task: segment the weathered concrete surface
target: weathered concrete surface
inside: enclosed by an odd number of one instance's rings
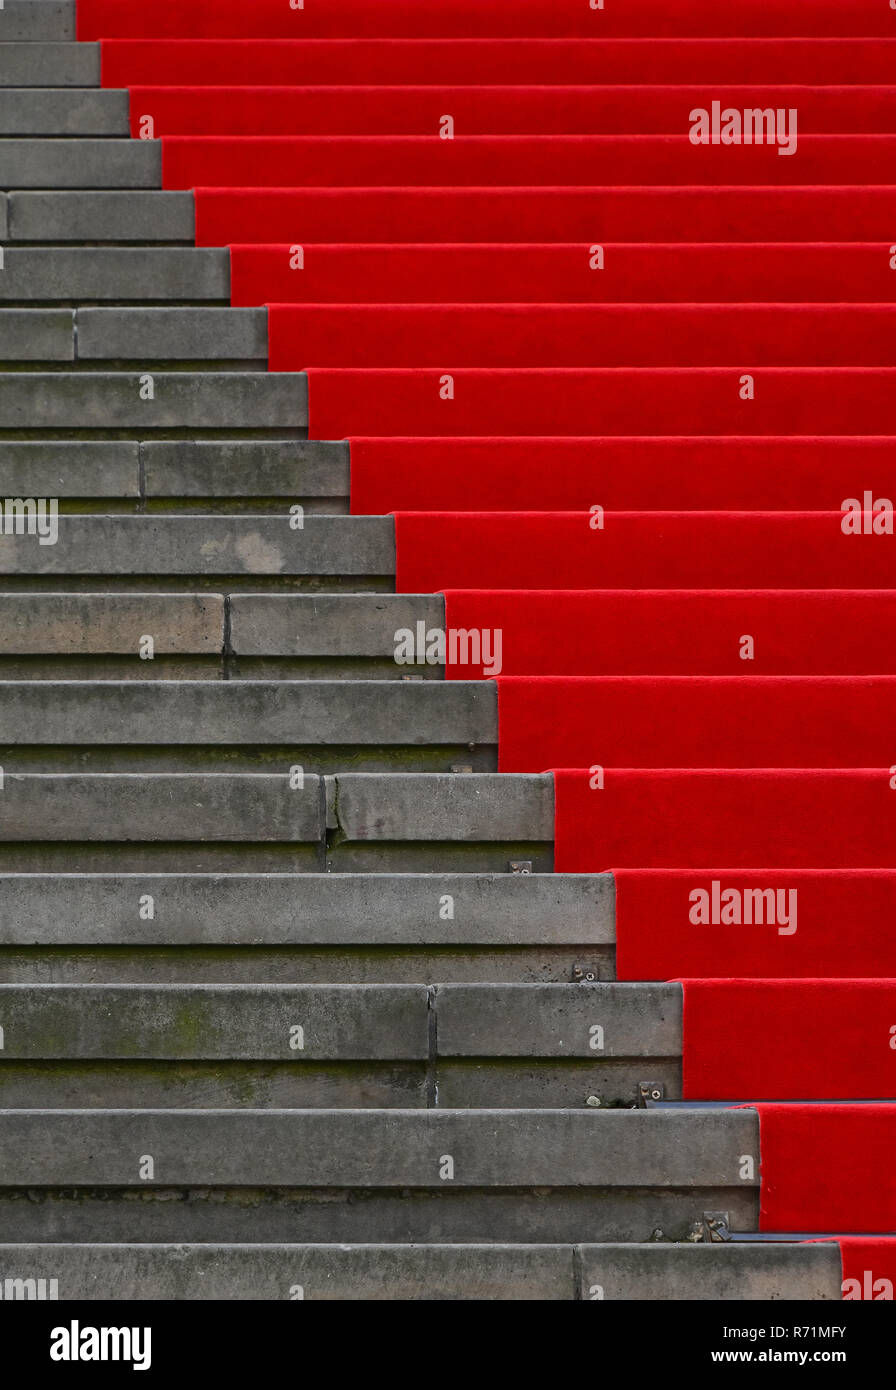
[[[8,309],[0,311],[0,362],[73,362],[74,356],[73,314],[66,310],[31,310]],[[0,284],[4,273],[0,272]]]
[[[442,744],[497,744],[497,694],[494,682],[395,683],[330,681],[159,682],[148,679],[142,682],[34,682],[0,681],[0,727],[4,743],[27,745],[262,745],[423,747]]]
[[[229,253],[225,250],[175,247],[70,246],[20,247],[14,245],[6,249],[4,274],[0,277],[0,301],[26,303],[30,301],[59,301],[76,304],[92,301],[109,301],[220,300],[229,299],[230,275]],[[94,347],[116,348],[117,319],[97,323],[92,310],[81,308],[75,314],[80,359],[101,356],[116,358],[134,357],[145,362],[155,355],[147,348],[146,352],[93,351]],[[252,350],[240,354],[221,351],[221,356],[267,357],[266,338],[261,351],[257,328],[248,340]],[[242,345],[233,329],[230,346]],[[177,358],[185,354],[173,351],[162,356]],[[0,122],[3,117],[2,94],[0,90]],[[192,314],[193,310],[178,310],[182,314]],[[140,311],[121,311],[130,316]]]
[[[435,1008],[438,1027],[438,1053],[443,1056],[586,1057],[598,1063],[605,1057],[659,1057],[679,1055],[682,1044],[682,992],[680,984],[613,984],[440,986],[436,991]]]
[[[349,442],[253,440],[215,441],[172,440],[144,442],[141,447],[147,498],[281,497],[291,502],[298,498],[319,497],[328,498],[349,497]]]
[[[351,1300],[596,1300],[839,1301],[842,1262],[837,1244],[638,1245],[328,1246],[249,1245],[245,1246],[0,1245],[0,1285],[9,1280],[57,1280],[59,1300]],[[36,1297],[39,1289],[26,1283],[10,1287],[14,1297]]]
[[[228,372],[223,373],[197,372],[149,373],[0,373],[0,428],[25,430],[44,429],[90,429],[107,430],[132,428],[138,431],[181,428],[298,429],[307,427],[307,378],[302,373]],[[153,398],[148,396],[150,375],[152,379]]]
[[[127,91],[28,87],[24,88],[0,88],[0,136],[110,136],[127,137],[129,133],[129,95]],[[0,39],[2,39],[3,12],[0,12]]]
[[[193,243],[195,227],[195,206],[192,192],[170,191],[74,191],[12,192],[8,196],[10,240],[17,241],[63,243],[113,242],[128,243]],[[91,46],[80,44],[68,48],[84,58]],[[0,45],[0,77],[3,70],[5,45]]]
[[[366,1301],[515,1300],[569,1300],[575,1296],[573,1248],[547,1245],[419,1246],[273,1246],[0,1246],[0,1288],[9,1277],[58,1279],[58,1299],[131,1301],[160,1300],[362,1300]]]
[[[327,779],[330,823],[349,841],[427,841],[552,840],[554,832],[554,791],[552,775],[346,774]]]
[[[81,1058],[288,1060],[299,1066],[307,1060],[424,1059],[428,1056],[428,992],[424,987],[356,986],[171,986],[152,988],[139,986],[0,986],[0,1012],[4,1034],[4,1059]]]
[[[7,189],[150,189],[161,188],[161,142],[124,139],[97,139],[73,137],[65,139],[26,139],[12,137],[4,140],[0,152],[0,187]]]
[[[4,1111],[0,1112],[0,1166],[6,1187],[107,1186],[140,1187],[140,1155],[154,1158],[154,1183],[205,1187],[264,1186],[381,1188],[576,1187],[672,1188],[758,1186],[758,1115],[752,1111],[399,1111]],[[755,1178],[739,1178],[745,1153],[755,1157]],[[447,1157],[453,1159],[453,1177],[446,1174]]]
[[[129,655],[138,660],[142,639],[151,635],[156,656],[172,653],[216,655],[222,651],[224,639],[224,596],[209,594],[100,594],[78,593],[0,594],[0,655]],[[146,676],[151,663],[141,662],[141,675]]]
[[[185,576],[270,575],[379,577],[395,573],[394,525],[391,518],[343,517],[308,517],[301,531],[291,528],[288,516],[140,516],[60,515],[57,544],[41,546],[34,536],[0,536],[0,574],[18,575]]]
[[[657,1245],[644,1248],[616,1244],[586,1245],[581,1248],[582,1299],[636,1299],[651,1301],[841,1300],[841,1257],[837,1243],[821,1244],[770,1245],[766,1243],[738,1244]]]
[[[98,86],[100,82],[100,45],[96,43],[78,43],[50,40],[18,40],[0,41],[0,87],[85,87]],[[26,0],[20,0],[20,8],[35,8]],[[4,9],[10,11],[9,0]]]
[[[758,1189],[693,1186],[683,1189],[601,1187],[583,1188],[469,1189],[445,1182],[437,1189],[365,1189],[361,1199],[353,1189],[191,1188],[145,1183],[125,1191],[93,1187],[73,1193],[70,1188],[0,1189],[0,1223],[7,1242],[119,1242],[331,1243],[562,1243],[575,1244],[586,1231],[599,1231],[605,1241],[651,1242],[660,1229],[668,1240],[686,1241],[694,1223],[708,1210],[727,1210],[736,1231],[756,1230],[759,1213]]]
[[[136,499],[139,495],[139,448],[135,441],[4,441],[0,442],[0,491],[6,496],[57,498]]]
[[[232,603],[231,640],[235,654],[247,656],[357,656],[395,658],[396,632],[407,627],[416,632],[416,622],[424,622],[427,628],[445,628],[445,599],[439,595],[242,595],[236,596]]]
[[[85,841],[317,841],[320,837],[318,778],[306,775],[304,790],[291,790],[289,776],[222,774],[71,774],[51,775],[6,773],[0,804],[0,842]]]
[[[267,310],[251,308],[85,308],[78,312],[78,355],[81,360],[156,362],[232,360],[239,362],[256,361],[266,363],[268,356]],[[203,269],[201,258],[197,268],[197,280]],[[149,276],[153,268],[150,262],[146,268]]]
[[[402,946],[424,944],[433,946],[608,945],[615,940],[615,893],[612,875],[410,874],[241,874],[229,875],[66,875],[0,875],[3,943],[62,945],[243,945]],[[141,920],[137,906],[142,895],[151,895],[157,909],[151,921]]]
[[[43,41],[70,41],[75,39],[75,0],[6,0],[0,15],[0,42]]]

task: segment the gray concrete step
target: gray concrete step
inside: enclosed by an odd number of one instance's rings
[[[222,498],[230,512],[255,500],[260,510],[281,509],[284,498],[288,505],[299,501],[306,511],[332,515],[348,511],[350,484],[350,447],[348,441],[238,440],[209,442],[183,439],[143,442],[140,452],[148,511],[157,503],[168,511],[198,509],[205,511],[220,509]]]
[[[682,992],[680,984],[598,983],[574,985],[437,985],[432,1004],[437,1026],[436,1055],[447,1057],[576,1057],[600,1064],[606,1058],[650,1058],[679,1056],[682,1046]]]
[[[199,874],[2,874],[0,886],[4,907],[0,954],[0,981],[7,983],[277,983],[529,983],[574,983],[613,979],[615,964],[614,883],[611,876],[493,873],[376,874],[302,873],[248,874],[243,871],[214,876]]]
[[[29,872],[39,869],[85,872],[109,867],[204,872],[240,866],[264,872],[273,868],[297,870],[320,868],[324,820],[318,779],[310,774],[298,781],[284,774],[120,774],[6,774],[0,805],[0,861],[8,872]]]
[[[456,775],[422,772],[405,774],[345,773],[326,779],[329,830],[328,864],[343,871],[394,872],[397,868],[442,872],[462,866],[471,871],[510,867],[510,862],[528,862],[534,872],[548,872],[553,868],[554,786],[552,775],[489,774]]]
[[[219,323],[221,337],[218,352],[209,354],[205,331],[191,332],[189,317],[163,318],[154,332],[155,315],[166,315],[166,310],[147,310],[147,350],[142,359],[133,355],[136,344],[126,333],[118,336],[115,326],[129,321],[134,310],[122,311],[124,319],[106,320],[104,328],[97,334],[92,314],[103,311],[87,308],[16,308],[0,308],[0,361],[76,362],[137,363],[146,367],[160,362],[197,365],[227,362],[229,368],[263,372],[267,363],[268,344],[265,311],[247,310],[211,310],[228,316]],[[13,300],[26,303],[12,289]],[[178,309],[178,315],[190,314],[188,310]],[[200,263],[196,268],[201,277],[203,267]]]
[[[0,1111],[0,1219],[8,1242],[290,1242],[299,1238],[306,1242],[574,1243],[584,1231],[600,1230],[604,1239],[646,1241],[658,1230],[671,1240],[684,1240],[706,1210],[726,1210],[734,1231],[754,1229],[758,1218],[759,1154],[758,1116],[752,1111],[580,1110],[236,1110]],[[752,1157],[754,1177],[744,1178],[744,1157]]]
[[[182,590],[184,577],[216,583],[228,575],[230,589],[240,585],[256,591],[264,577],[342,588],[392,588],[395,569],[394,524],[392,518],[308,516],[299,530],[286,510],[279,516],[140,516],[69,514],[59,516],[57,543],[41,545],[35,534],[0,535],[0,569],[7,591],[14,577],[21,586],[51,579],[58,589],[58,577],[102,579],[102,589],[121,588],[126,579],[145,588],[147,576],[176,580]],[[230,407],[235,415],[239,408],[239,392]]]
[[[294,1188],[446,1190],[525,1187],[657,1189],[701,1187],[756,1195],[759,1185],[759,1130],[757,1113],[749,1110],[684,1110],[419,1112],[335,1111],[89,1111],[0,1111],[0,1166],[6,1188],[115,1187],[149,1191],[145,1184],[216,1188],[264,1186]],[[141,1154],[153,1158],[154,1175],[141,1177]],[[754,1158],[754,1176],[744,1178],[744,1156]]]
[[[344,953],[354,947],[423,947],[608,946],[614,942],[614,883],[611,875],[515,874],[241,874],[221,876],[167,874],[154,877],[126,873],[115,875],[0,875],[4,944],[55,946],[331,946]],[[140,897],[150,896],[155,910],[149,919],[138,912]]]
[[[287,1061],[295,1064],[323,1060],[425,1060],[429,1054],[429,991],[423,986],[176,986],[0,986],[0,1016],[3,1020],[4,1050],[0,1082],[7,1062],[54,1059],[207,1060]]]
[[[153,190],[105,191],[15,192],[0,196],[0,221],[9,224],[3,234],[14,242],[59,244],[63,243],[126,244],[179,243],[193,245],[195,226],[194,198],[192,192]],[[0,44],[0,67],[3,48]]]
[[[308,514],[340,515],[348,512],[350,467],[348,442],[325,442],[290,439],[190,439],[86,441],[68,438],[31,441],[5,439],[0,448],[0,495],[58,499],[61,511],[161,511],[171,513],[245,512],[282,514],[298,502]]]
[[[437,985],[431,993],[425,987],[366,985],[301,986],[139,985],[0,985],[0,1008],[4,1037],[4,1060],[49,1059],[352,1060],[375,1059],[577,1057],[598,1067],[608,1058],[663,1058],[681,1055],[681,985],[600,983],[588,985]],[[303,1034],[297,1043],[292,1034],[297,1025]],[[429,1039],[430,1015],[436,1027]]]
[[[161,142],[127,139],[72,137],[65,139],[45,138],[41,139],[5,138],[0,145],[0,187],[8,191],[15,189],[161,189]]]
[[[350,773],[327,776],[321,789],[317,776],[292,763],[280,773],[6,773],[0,805],[0,866],[8,872],[166,871],[205,872],[226,868],[247,871],[415,872],[503,872],[522,862],[536,872],[550,872],[553,866],[554,793],[551,775],[412,773]]]
[[[4,256],[4,270],[0,278],[0,303],[62,303],[74,305],[97,301],[216,301],[227,303],[230,292],[230,264],[227,250],[169,247],[73,247],[67,245],[40,247],[8,247]],[[79,351],[79,358],[99,355],[91,349],[96,335],[95,321],[79,314],[73,321],[87,340],[87,351]],[[263,352],[256,351],[253,338],[253,351],[245,355],[267,358],[266,341]],[[0,325],[8,315],[0,312]],[[2,115],[2,96],[0,92],[0,119]],[[189,315],[192,311],[183,309],[178,312]]]
[[[144,309],[128,308],[91,308],[78,311],[78,356],[84,360],[135,362],[255,360],[267,362],[268,351],[267,309],[181,307]]]
[[[60,501],[72,499],[111,500],[136,507],[141,497],[139,444],[125,441],[108,442],[100,441],[83,442],[76,439],[32,442],[6,439],[0,446],[0,492],[3,496],[45,498],[55,497]]]
[[[130,136],[128,91],[61,88],[18,88],[0,87],[0,136],[115,136],[122,138]],[[2,37],[3,11],[0,11],[0,37]]]
[[[445,601],[441,595],[348,594],[333,595],[278,595],[240,594],[230,600],[230,642],[234,657],[231,673],[234,678],[323,678],[400,680],[409,673],[409,667],[395,663],[398,635],[403,630],[417,631],[417,623],[423,623],[425,632],[446,630]],[[444,663],[415,665],[410,672],[416,676],[438,680],[444,677]]]
[[[842,1274],[839,1246],[833,1242],[821,1244],[635,1245],[291,1245],[138,1246],[134,1245],[0,1245],[0,1278],[5,1286],[13,1278],[12,1297],[34,1299],[136,1301],[271,1300],[387,1301],[392,1300],[697,1300],[839,1300]]]
[[[75,12],[76,8],[75,0],[5,0],[0,13],[0,42],[43,41],[50,40],[57,41],[74,40],[76,36]]]
[[[84,361],[147,362],[228,362],[266,364],[268,357],[267,309],[179,307],[175,308],[88,308],[77,311],[78,357]]]
[[[0,1076],[0,1108],[224,1108],[351,1108],[376,1106],[497,1110],[635,1104],[643,1081],[665,1085],[667,1100],[681,1097],[681,987],[627,984],[385,986],[346,984],[334,985],[0,985],[0,1018],[5,1040]]]
[[[99,43],[75,43],[67,41],[24,39],[17,41],[10,39],[0,42],[0,87],[34,87],[46,89],[52,87],[99,87],[101,68]],[[11,14],[11,0],[7,0],[5,11]]]
[[[225,658],[225,598],[217,594],[142,594],[0,593],[0,680],[95,680],[198,679],[222,680],[228,673]],[[146,642],[147,636],[152,638],[151,658]]]
[[[63,309],[45,310],[25,309],[0,309],[0,362],[73,363],[75,354],[75,333],[74,316],[71,310]]]
[[[0,373],[0,430],[25,432],[120,431],[225,430],[301,432],[307,431],[307,378],[302,373],[230,372],[58,373],[20,372]]]
[[[297,764],[312,772],[425,770],[449,773],[460,761],[479,772],[497,770],[497,687],[493,682],[261,681],[0,681],[0,758],[6,771],[159,772],[285,770]]]

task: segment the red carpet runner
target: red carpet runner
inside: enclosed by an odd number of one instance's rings
[[[502,770],[555,772],[557,871],[615,871],[619,979],[684,981],[684,1099],[758,1104],[760,1130],[763,1231],[841,1236],[845,1298],[892,1299],[896,1267],[896,1151],[896,993],[896,579],[892,450],[896,427],[896,11],[881,0],[618,0],[602,9],[573,0],[323,0],[295,9],[279,0],[155,0],[151,20],[128,0],[78,0],[78,36],[102,41],[103,85],[131,87],[133,134],[161,138],[165,187],[196,189],[196,243],[230,247],[233,304],[269,307],[270,369],[309,370],[311,438],[350,438],[353,512],[396,515],[398,591],[445,594],[448,629],[491,636],[490,653],[449,661],[449,679],[498,679]],[[752,108],[769,111],[769,142],[725,140]]]

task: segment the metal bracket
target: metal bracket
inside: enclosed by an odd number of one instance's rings
[[[533,871],[533,861],[511,861],[509,866],[511,874],[520,875],[531,875]]]
[[[665,1084],[657,1082],[641,1082],[638,1086],[638,1108],[649,1108],[665,1099]]]
[[[731,1241],[730,1220],[730,1214],[726,1211],[704,1212],[701,1222],[695,1222],[689,1240],[702,1243],[726,1243]]]

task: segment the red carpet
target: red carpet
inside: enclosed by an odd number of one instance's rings
[[[442,84],[429,86],[338,85],[292,86],[237,85],[131,86],[131,119],[133,135],[140,135],[142,118],[152,116],[155,135],[349,135],[364,131],[372,135],[430,135],[439,131],[445,113],[453,117],[456,136],[482,134],[612,134],[622,130],[632,134],[681,134],[682,114],[699,107],[708,110],[716,99],[735,109],[770,108],[799,109],[799,128],[804,134],[887,132],[896,131],[896,87],[727,86],[721,94],[717,85],[683,86],[475,86]]]
[[[889,591],[612,591],[446,590],[446,628],[456,630],[502,632],[502,673],[506,676],[704,676],[837,675],[896,674],[896,593]],[[478,679],[484,676],[483,663],[453,664],[448,660],[447,679]],[[744,635],[752,638],[752,648],[743,642]]]
[[[839,1242],[843,1264],[843,1296],[845,1301],[893,1301],[896,1285],[896,1239],[857,1239],[841,1238]]]
[[[408,352],[421,344],[415,319],[432,323],[446,343],[443,361],[457,340],[452,361],[472,354],[471,333],[487,341],[508,326],[496,320],[494,305],[527,320],[512,331],[545,332],[545,355],[537,365],[560,365],[549,332],[554,327],[590,356],[574,360],[573,365],[641,365],[650,357],[637,332],[640,315],[647,339],[659,338],[669,365],[720,365],[727,361],[797,365],[887,365],[895,277],[879,244],[605,244],[603,270],[593,269],[593,248],[579,244],[518,244],[510,252],[504,243],[303,245],[300,265],[294,243],[231,247],[231,300],[237,306],[275,305],[271,339],[281,361],[307,352],[308,310],[288,313],[288,305],[341,305],[341,314],[376,312],[385,330],[398,334]],[[523,302],[536,285],[545,297],[537,305]],[[831,279],[837,279],[839,304],[829,304]],[[776,342],[782,311],[787,317],[787,336]],[[601,315],[585,312],[593,304],[614,305]],[[394,365],[392,352],[371,365]],[[680,339],[681,361],[670,354]]]
[[[683,1100],[751,1097],[784,1100],[864,1099],[896,1095],[896,1051],[890,1046],[896,1009],[896,979],[806,979],[795,982],[781,979],[747,980],[689,979],[683,980]],[[771,1158],[763,1145],[764,1173]]]
[[[453,84],[473,87],[496,82],[526,85],[758,84],[800,85],[872,84],[889,87],[896,71],[896,36],[888,38],[716,39],[601,39],[473,38],[437,39],[344,37],[332,39],[126,39],[106,38],[102,44],[102,82],[107,87],[139,85],[296,85],[299,75],[312,74],[315,84],[354,85]]]
[[[888,438],[749,437],[503,438],[351,438],[351,506],[356,514],[387,514],[395,511],[494,512],[588,511],[595,503],[610,511],[793,511],[837,509],[858,490],[870,489],[874,499],[890,498],[894,487],[891,444]]]
[[[446,359],[438,368],[319,368],[309,359],[310,431],[313,438],[338,439],[358,434],[439,436],[502,435],[644,435],[745,434],[848,435],[860,420],[866,434],[896,434],[896,369],[840,368],[759,368],[753,385],[754,399],[744,399],[743,367],[675,369],[577,368],[479,369],[460,366]]]
[[[646,513],[607,513],[603,530],[592,528],[596,519],[584,513],[550,514],[399,513],[396,517],[398,592],[423,593],[453,588],[576,589],[614,588],[755,589],[758,576],[771,588],[892,589],[896,586],[892,536],[844,535],[841,513]]]
[[[616,870],[617,975],[620,980],[665,980],[683,977],[713,979],[896,978],[896,934],[890,928],[896,914],[896,873],[882,870],[719,869]],[[757,891],[764,894],[760,910],[757,900],[746,895]]]
[[[432,136],[167,136],[162,139],[163,187],[182,190],[201,185],[223,185],[261,188],[376,185],[381,186],[571,185],[636,183],[657,185],[724,184],[891,184],[896,164],[896,135],[801,135],[796,155],[782,157],[771,145],[696,146],[684,135],[469,136],[452,140]]]
[[[555,869],[559,872],[588,873],[617,868],[703,868],[721,864],[730,868],[896,868],[896,791],[892,790],[889,767],[877,769],[719,771],[606,769],[600,789],[598,774],[582,769],[556,771]]]
[[[659,305],[639,302],[614,305],[570,304],[347,304],[272,304],[269,309],[269,366],[272,371],[299,371],[312,364],[318,367],[564,367],[771,367],[888,366],[896,333],[896,305]],[[656,247],[651,275],[660,272],[669,294],[718,296],[726,279],[721,263],[733,258],[702,247],[704,272],[695,286],[680,247],[668,258]],[[622,270],[604,283],[626,299],[635,291]],[[639,248],[637,257],[650,267],[651,248]],[[894,293],[896,275],[885,269],[887,291]],[[795,286],[821,295],[824,278],[812,286]],[[804,271],[811,271],[811,257],[805,258]],[[628,377],[622,389],[633,390]]]
[[[585,247],[608,242],[693,242],[697,228],[711,242],[878,242],[885,261],[896,221],[896,187],[745,188],[719,187],[596,188],[520,187],[494,188],[232,188],[224,187],[196,191],[197,245],[219,246],[231,243],[343,243],[347,235],[365,243],[402,244],[413,242],[535,243],[584,243]]]
[[[668,768],[880,768],[894,760],[893,720],[896,709],[896,678],[884,676],[737,676],[715,677],[657,676],[555,677],[498,677],[500,772],[532,773],[555,767]],[[896,796],[893,792],[893,816],[896,821]]]
[[[150,17],[130,0],[78,0],[78,39],[86,40],[104,37],[142,37],[150,27],[156,37],[270,37],[367,35],[504,36],[537,35],[567,37],[692,36],[838,36],[843,33],[880,37],[893,36],[892,16],[875,0],[812,0],[811,5],[787,0],[727,0],[723,7],[714,0],[688,0],[688,4],[671,8],[666,0],[618,0],[598,11],[573,0],[473,0],[373,0],[307,0],[307,7],[294,10],[280,0],[252,0],[251,9],[241,0],[153,0]]]
[[[762,1163],[760,1230],[771,1232],[819,1232],[871,1233],[896,1229],[896,1178],[893,1161],[896,1150],[896,1105],[759,1105]]]
[[[363,332],[365,314],[377,313],[384,355],[377,360],[371,345],[365,365],[426,365],[421,354],[431,328],[445,345],[441,360],[491,362],[496,356],[493,338],[509,330],[522,337],[530,352],[543,334],[546,354],[535,365],[720,365],[731,361],[788,365],[888,365],[896,278],[879,244],[605,244],[603,270],[594,270],[592,248],[579,244],[505,244],[304,245],[299,265],[294,244],[231,247],[231,300],[236,305],[273,304],[272,344],[278,364],[304,358],[320,329],[306,306],[339,305],[342,319],[356,312]],[[839,304],[830,305],[831,279],[837,279]],[[536,286],[544,297],[538,304],[524,303]],[[488,346],[489,357],[474,356],[479,341]],[[555,339],[571,341],[568,353],[560,354]],[[780,335],[781,315],[786,314],[787,334]],[[396,363],[395,341],[405,349]],[[613,305],[600,314],[591,305]],[[340,365],[353,365],[357,351]]]

